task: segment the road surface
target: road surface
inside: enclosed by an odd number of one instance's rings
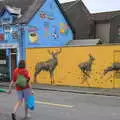
[[[84,95],[72,93],[68,93],[64,92],[53,91],[35,90],[36,102],[36,108],[34,112],[30,112],[32,116],[33,117],[29,120],[120,120],[120,98],[118,97],[101,96],[89,95]],[[14,92],[10,95],[8,95],[0,93],[0,120],[11,120],[10,115],[12,108],[16,100],[15,91],[12,91]],[[24,120],[23,118],[24,114],[23,107],[19,109],[17,113],[17,120]]]

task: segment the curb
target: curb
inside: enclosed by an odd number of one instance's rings
[[[41,90],[51,91],[55,91],[64,92],[71,93],[84,94],[95,95],[108,96],[120,97],[120,95],[113,94],[109,93],[105,93],[93,92],[82,91],[78,91],[64,90],[59,90],[61,89],[57,90],[59,89],[55,89],[41,88],[34,88],[32,89]]]
[[[82,94],[95,95],[107,96],[120,97],[120,93],[119,95],[117,94],[113,94],[109,92],[105,93],[97,92],[92,92],[84,91],[70,90],[59,89],[55,89],[49,88],[51,89],[47,88],[42,88],[38,87],[40,88],[36,87],[33,86],[33,89],[38,90],[54,91],[62,92],[73,93]],[[2,87],[8,87],[8,85],[7,85],[1,84],[3,85],[0,85]]]

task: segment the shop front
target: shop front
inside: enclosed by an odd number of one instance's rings
[[[17,62],[19,58],[18,50],[19,52],[17,45],[15,44],[0,44],[0,82],[7,82],[11,80],[12,73],[13,69],[15,69],[17,65]]]

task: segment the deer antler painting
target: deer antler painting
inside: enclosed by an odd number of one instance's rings
[[[89,84],[87,80],[88,76],[90,79],[90,73],[92,69],[91,70],[93,62],[95,59],[91,54],[89,54],[89,58],[88,61],[84,62],[79,64],[78,66],[83,74],[83,79],[82,83],[87,82],[88,86]]]
[[[58,57],[57,59],[58,54],[60,54],[62,50],[61,47],[59,51],[52,51],[52,53],[49,49],[48,52],[52,57],[53,58],[46,60],[48,61],[42,61],[36,64],[35,69],[34,77],[34,81],[36,81],[37,75],[42,71],[48,71],[50,73],[51,83],[52,84],[56,83],[54,81],[54,71],[56,67],[58,64]]]
[[[104,69],[103,75],[105,76],[108,72],[112,71],[116,71],[116,72],[120,70],[120,63],[118,62],[113,63],[111,66],[110,66]]]

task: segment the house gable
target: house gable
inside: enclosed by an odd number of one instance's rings
[[[57,0],[46,0],[46,1],[43,5],[36,13],[31,20],[27,25],[26,38],[26,47],[48,47],[59,46],[63,46],[69,41],[73,39],[73,33],[71,28],[67,22],[67,21],[62,13],[62,12],[59,7],[56,1]]]
[[[0,17],[0,43],[11,43],[9,44],[13,43],[17,43],[18,41],[18,37],[15,36],[18,36],[19,34],[18,26],[14,25],[12,25],[15,15],[11,14],[5,7],[1,12]]]
[[[7,9],[3,9],[5,10],[1,11],[0,18],[0,22],[1,26],[3,24],[12,24],[13,20],[13,17]]]
[[[93,23],[91,15],[90,13],[82,1],[83,0],[78,0],[80,1],[75,1],[64,3],[62,5],[63,9],[67,16],[74,29],[75,33],[75,39],[85,39],[94,38],[94,33],[95,29],[94,22]]]

